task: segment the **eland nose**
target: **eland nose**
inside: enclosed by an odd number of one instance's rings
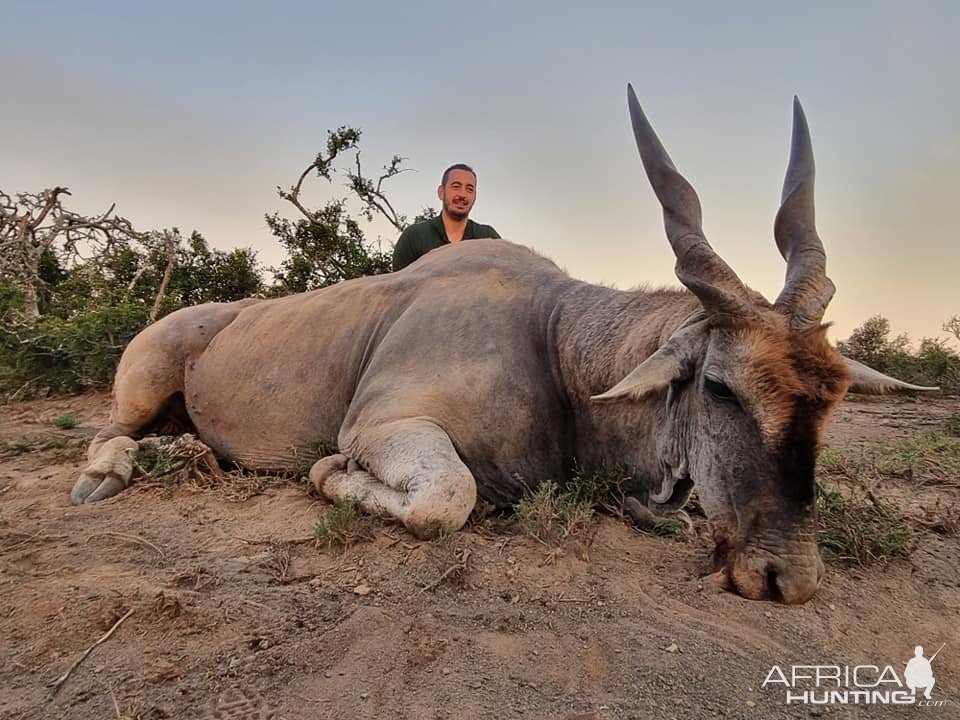
[[[732,590],[749,599],[774,601],[789,604],[798,604],[806,602],[817,592],[823,572],[823,564],[815,550],[803,547],[802,552],[790,552],[776,553],[753,546],[746,548],[735,556],[727,570]]]
[[[799,563],[788,566],[779,558],[771,560],[767,566],[765,574],[765,584],[767,596],[770,600],[787,604],[800,604],[806,602],[816,593],[823,575],[823,564],[818,556],[815,564],[807,563]]]

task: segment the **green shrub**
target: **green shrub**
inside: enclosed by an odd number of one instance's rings
[[[51,421],[54,426],[60,429],[66,430],[74,428],[79,424],[79,420],[77,416],[71,413],[66,413],[55,418]]]

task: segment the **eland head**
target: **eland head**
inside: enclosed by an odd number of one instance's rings
[[[836,289],[826,274],[825,252],[814,223],[814,161],[808,125],[798,99],[794,101],[792,146],[774,231],[775,242],[787,265],[784,287],[772,303],[750,289],[710,246],[701,227],[701,205],[693,188],[676,169],[628,85],[628,102],[633,130],[646,173],[663,208],[666,233],[676,257],[675,275],[699,299],[699,307],[656,352],[596,400],[637,399],[659,393],[666,405],[666,419],[656,442],[663,472],[661,492],[652,500],[666,502],[678,484],[693,484],[715,534],[717,567],[723,571],[729,588],[749,598],[798,603],[808,600],[818,587],[823,570],[816,543],[815,465],[822,431],[831,410],[848,390],[867,392],[933,389],[908,385],[840,356],[829,344],[822,316]]]

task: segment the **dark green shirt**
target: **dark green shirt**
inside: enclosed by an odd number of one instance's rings
[[[394,248],[393,261],[393,271],[400,270],[431,250],[450,244],[446,234],[441,216],[436,217],[410,226],[403,231]],[[485,238],[491,238],[500,239],[500,236],[492,226],[480,224],[468,219],[462,240]]]

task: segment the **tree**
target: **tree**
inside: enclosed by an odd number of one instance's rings
[[[946,345],[946,341],[929,338],[922,339],[916,353],[911,350],[909,338],[904,334],[890,340],[890,323],[882,316],[873,316],[853,331],[848,339],[837,344],[838,351],[845,355],[907,382],[928,386],[936,385],[946,392],[957,392],[960,388],[960,355]]]
[[[226,252],[210,249],[201,234],[194,232],[185,241],[176,228],[142,235],[140,242],[119,243],[102,255],[66,266],[50,251],[41,256],[40,275],[45,285],[39,301],[40,318],[28,323],[22,313],[22,292],[0,282],[0,393],[27,394],[44,391],[67,392],[108,384],[124,347],[146,324],[183,306],[212,301],[230,301],[261,293],[263,285],[254,252],[242,248]]]
[[[68,188],[58,186],[39,193],[18,193],[14,198],[0,190],[0,280],[11,283],[22,292],[22,312],[28,323],[35,323],[40,318],[40,294],[45,284],[42,263],[57,260],[61,266],[66,261],[89,261],[104,254],[114,247],[142,237],[125,218],[113,214],[115,205],[99,216],[87,217],[65,209],[60,196],[70,195]]]
[[[853,330],[849,338],[845,341],[838,342],[837,346],[839,351],[845,355],[884,372],[889,372],[892,360],[896,355],[906,353],[909,346],[909,339],[905,334],[889,340],[890,328],[889,320],[881,316],[872,316],[859,327]]]
[[[942,329],[951,334],[960,343],[960,315],[954,315],[942,325]]]
[[[391,271],[391,254],[367,240],[359,223],[349,213],[346,199],[340,198],[331,200],[317,210],[310,210],[301,199],[304,181],[314,171],[318,177],[332,183],[338,175],[346,180],[345,185],[361,204],[360,215],[370,222],[376,216],[384,217],[399,233],[408,225],[407,217],[396,211],[386,194],[383,183],[406,170],[400,167],[404,159],[398,155],[382,168],[382,174],[374,180],[365,176],[361,166],[359,144],[360,130],[344,126],[328,133],[326,153],[320,152],[289,189],[277,188],[279,196],[292,204],[303,217],[293,222],[276,214],[266,216],[267,224],[288,253],[288,257],[274,272],[278,282],[277,293],[300,292],[329,285],[347,279]],[[334,163],[346,153],[353,153],[353,161],[347,169],[338,170]]]

